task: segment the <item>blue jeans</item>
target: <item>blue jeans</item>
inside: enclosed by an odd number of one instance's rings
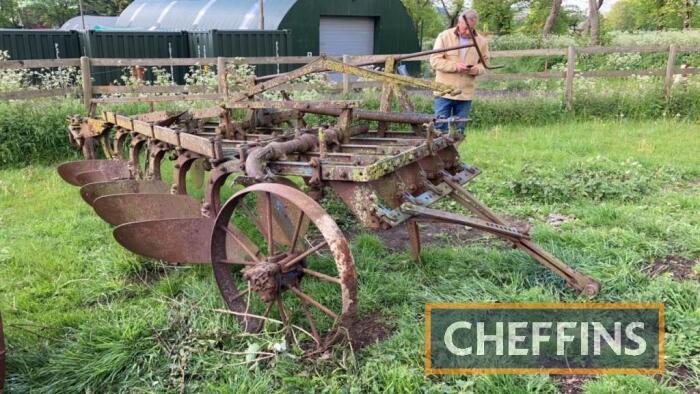
[[[438,119],[447,119],[452,117],[461,118],[468,118],[472,105],[472,101],[454,100],[441,97],[435,97],[435,117]],[[448,123],[439,123],[434,127],[442,133],[448,133]],[[455,122],[454,126],[460,133],[464,133],[466,122]]]

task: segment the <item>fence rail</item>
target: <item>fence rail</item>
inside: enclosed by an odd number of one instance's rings
[[[564,101],[568,109],[572,108],[574,83],[575,77],[596,78],[623,77],[639,75],[664,77],[664,90],[666,97],[670,97],[673,78],[675,74],[690,75],[700,74],[700,68],[689,68],[681,69],[675,65],[679,53],[700,53],[700,47],[693,47],[672,45],[668,46],[627,47],[579,47],[521,50],[495,51],[491,52],[491,58],[507,58],[563,56],[567,58],[566,71],[553,71],[514,73],[490,73],[480,77],[481,81],[504,81],[538,79],[563,79],[565,83]],[[227,94],[226,78],[219,72],[217,93],[213,93],[202,87],[177,85],[169,86],[144,86],[137,89],[126,86],[92,86],[93,67],[130,67],[143,66],[154,67],[215,65],[219,71],[225,69],[227,65],[300,65],[310,63],[320,58],[312,56],[290,56],[288,57],[259,57],[237,58],[226,57],[210,58],[145,58],[141,59],[91,58],[48,60],[26,60],[0,61],[0,70],[39,68],[81,67],[83,82],[82,96],[88,109],[97,104],[136,102],[157,102],[187,100],[196,101],[217,101],[223,99]],[[663,69],[629,70],[613,70],[575,71],[578,55],[607,54],[613,53],[668,53],[667,67]],[[75,89],[53,89],[51,90],[28,90],[0,93],[0,99],[16,100],[42,97],[61,96],[75,93]],[[383,64],[387,58],[395,55],[346,56],[336,58],[351,63],[370,63]],[[381,83],[372,81],[350,82],[347,75],[339,86],[338,90],[346,91],[350,89],[372,87],[380,87]],[[123,94],[138,93],[151,94],[150,96],[94,98],[98,95]],[[302,86],[286,85],[278,89],[303,90]],[[429,56],[422,56],[412,60],[428,60]],[[153,96],[153,94],[176,94],[176,96]]]

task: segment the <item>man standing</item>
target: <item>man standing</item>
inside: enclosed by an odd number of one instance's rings
[[[436,81],[453,87],[462,91],[457,95],[435,96],[435,113],[437,119],[445,119],[453,117],[467,119],[471,110],[472,100],[475,90],[475,78],[485,72],[485,68],[478,55],[476,48],[470,47],[457,50],[453,50],[434,54],[430,56],[430,64],[436,72]],[[478,34],[472,35],[478,23],[478,15],[476,11],[472,10],[460,14],[457,27],[446,30],[439,34],[435,42],[434,49],[440,49],[477,43],[486,63],[489,58],[489,52],[486,40]],[[448,133],[448,123],[438,123],[435,128],[444,133]],[[462,135],[466,126],[465,122],[456,122],[454,126]]]

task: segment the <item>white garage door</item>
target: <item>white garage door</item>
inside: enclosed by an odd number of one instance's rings
[[[369,55],[374,54],[374,38],[375,22],[373,18],[351,17],[320,17],[320,53],[323,53],[334,56],[347,55]]]
[[[374,32],[375,24],[374,19],[370,18],[354,17],[320,17],[320,53],[331,56],[352,55],[367,55],[374,54]],[[342,75],[332,72],[329,76],[331,80],[338,82],[342,79]],[[350,80],[357,80],[354,76]]]

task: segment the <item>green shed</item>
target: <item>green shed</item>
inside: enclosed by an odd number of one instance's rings
[[[148,30],[204,31],[211,30],[291,30],[291,53],[298,55],[317,55],[321,53],[332,55],[359,55],[415,52],[419,50],[417,32],[412,20],[400,0],[265,0],[261,11],[258,0],[190,0],[186,1],[164,0],[135,0],[120,16],[116,23],[117,28],[132,28]]]

